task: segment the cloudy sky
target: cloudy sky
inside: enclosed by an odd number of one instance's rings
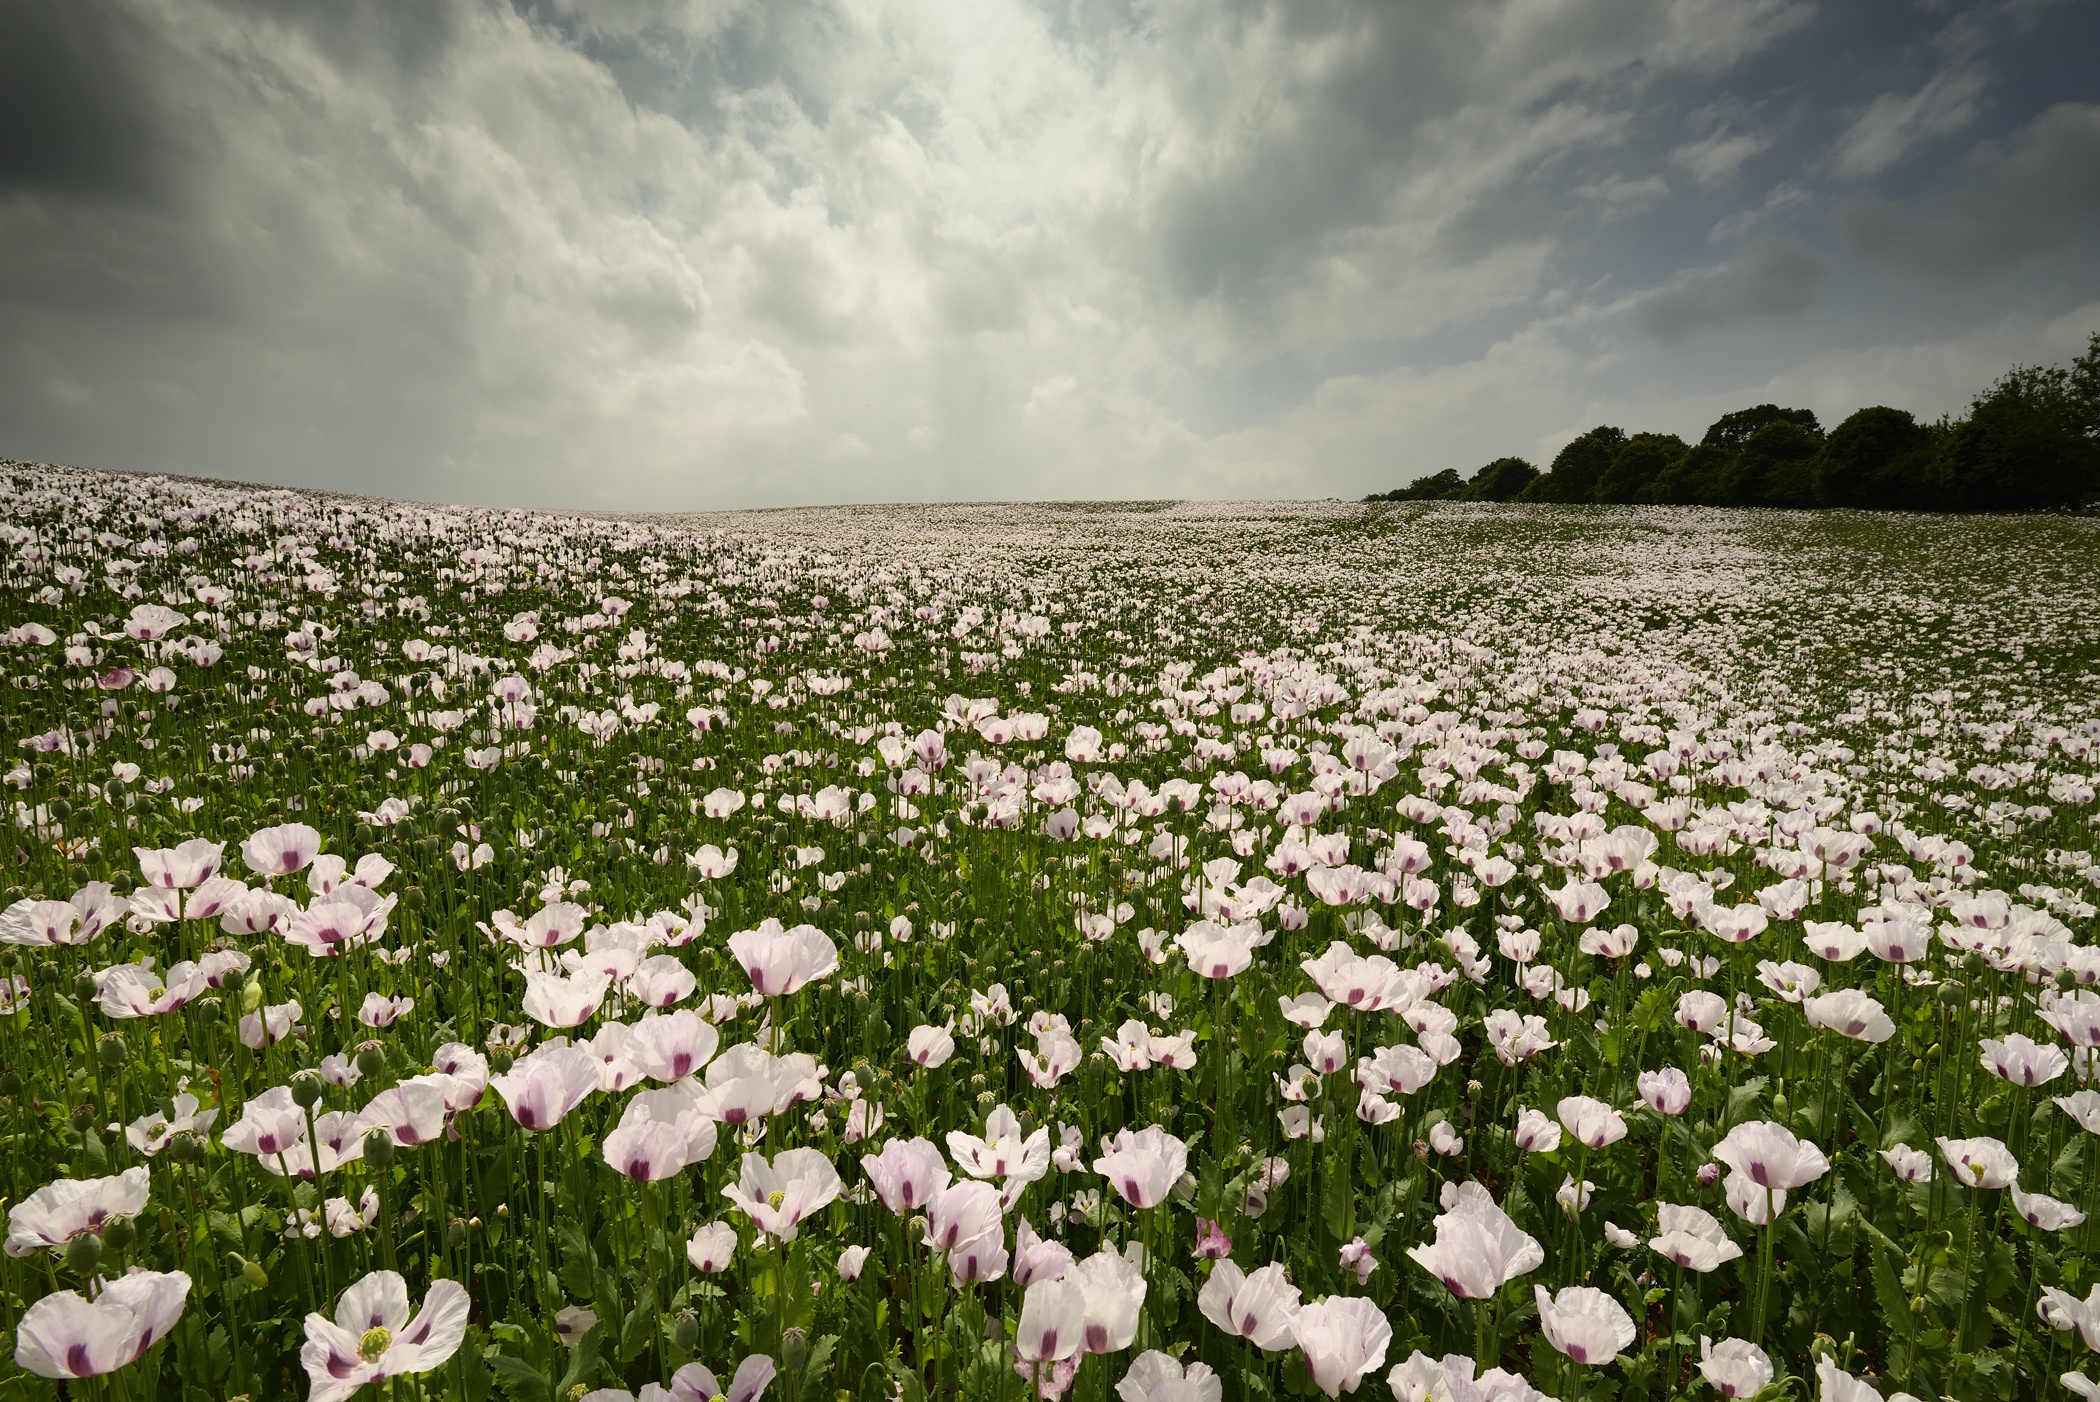
[[[2057,0],[685,0],[0,0],[0,455],[467,502],[642,509],[929,499],[1354,496],[1513,452],[1538,461],[1600,421],[1697,435],[1720,412],[1773,398],[1836,418],[1867,402],[1945,413],[2014,362],[2064,360],[2100,323],[2100,5]]]

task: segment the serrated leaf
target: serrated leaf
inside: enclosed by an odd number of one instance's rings
[[[600,1350],[604,1336],[604,1325],[600,1323],[592,1326],[577,1343],[571,1352],[569,1364],[556,1390],[559,1397],[566,1398],[574,1388],[586,1381],[597,1368]]]
[[[838,1335],[825,1335],[817,1338],[811,1345],[807,1361],[802,1371],[801,1386],[804,1390],[815,1387],[829,1369],[833,1354],[840,1340]]]
[[[551,1402],[553,1391],[545,1377],[522,1360],[499,1351],[485,1353],[485,1361],[497,1385],[510,1397],[519,1402]]]
[[[1916,1325],[1894,1263],[1891,1250],[1883,1238],[1871,1243],[1872,1282],[1877,1301],[1888,1324],[1907,1337],[1915,1333]]]

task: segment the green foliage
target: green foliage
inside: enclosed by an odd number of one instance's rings
[[[1723,415],[1689,449],[1675,436],[1597,427],[1568,443],[1543,475],[1518,458],[1497,459],[1468,482],[1449,469],[1368,500],[1412,501],[1461,500],[1572,504],[1587,503],[1970,512],[2049,510],[2083,507],[2100,500],[2100,332],[2068,367],[2016,367],[1983,392],[1961,419],[1921,425],[1909,412],[1881,405],[1856,410],[1825,438],[1815,411],[1767,403]]]

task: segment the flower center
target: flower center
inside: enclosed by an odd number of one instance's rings
[[[777,1210],[783,1205],[785,1197],[784,1190],[773,1190],[768,1196],[767,1200],[770,1207]]]
[[[391,1342],[391,1335],[388,1329],[376,1326],[364,1332],[359,1341],[358,1350],[360,1358],[369,1363],[377,1360],[388,1348]]]

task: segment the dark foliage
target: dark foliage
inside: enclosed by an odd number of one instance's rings
[[[1543,474],[1518,458],[1497,459],[1468,481],[1449,469],[1368,500],[1416,501],[1452,500],[1872,509],[1967,512],[2067,509],[2100,503],[2100,332],[2069,367],[2016,367],[1977,397],[1963,418],[1922,425],[1908,411],[1882,406],[1859,409],[1825,436],[1814,411],[1764,404],[1723,415],[1693,447],[1672,435],[1596,427],[1566,445]]]

